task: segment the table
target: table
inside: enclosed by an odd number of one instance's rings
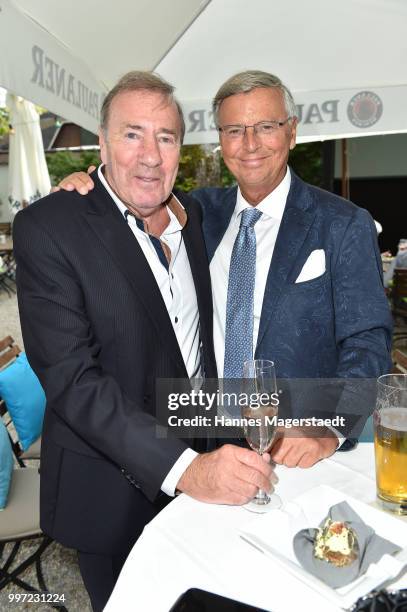
[[[0,242],[0,254],[3,253],[8,253],[13,251],[13,241],[11,236],[6,236],[6,238],[5,242]]]
[[[13,241],[12,237],[7,235],[5,242],[0,242],[0,262],[1,266],[0,279],[0,288],[2,288],[10,295],[15,292],[13,284],[15,280],[15,262],[13,254]],[[5,280],[12,281],[12,285],[8,284]]]
[[[387,256],[382,254],[381,257],[383,269],[383,273],[386,273],[390,267],[392,262],[393,262],[394,258],[393,256]]]
[[[182,494],[168,505],[144,530],[129,556],[104,612],[122,612],[140,610],[148,610],[152,612],[167,612],[181,593],[192,587],[200,588],[242,601],[275,612],[291,612],[295,610],[311,610],[315,612],[338,612],[339,608],[328,602],[309,587],[292,577],[279,565],[252,548],[239,537],[237,530],[252,520],[255,515],[240,507],[204,504]],[[327,484],[366,503],[379,506],[376,501],[374,469],[374,452],[372,443],[360,443],[355,450],[345,453],[337,453],[331,458],[320,462],[310,469],[290,468],[278,466],[276,471],[280,480],[277,486],[277,492],[284,501],[289,501],[318,484]],[[397,588],[407,588],[407,575],[397,582]]]

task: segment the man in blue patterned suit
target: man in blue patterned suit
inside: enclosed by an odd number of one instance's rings
[[[391,336],[391,317],[383,289],[380,260],[374,224],[368,212],[332,194],[303,183],[287,166],[289,151],[295,147],[296,127],[296,107],[290,92],[276,76],[257,71],[248,71],[233,76],[221,86],[214,99],[213,109],[225,163],[237,180],[238,188],[224,189],[202,189],[193,193],[204,209],[204,232],[210,265],[214,307],[214,339],[218,373],[230,376],[228,353],[228,313],[231,306],[231,256],[239,229],[240,218],[245,209],[255,207],[261,214],[254,227],[257,247],[253,306],[253,349],[256,357],[274,359],[279,377],[296,378],[374,378],[388,370]],[[271,455],[277,463],[307,467],[335,451],[339,442],[334,433],[320,437],[285,438],[277,444]],[[355,392],[353,388],[344,390],[338,410],[349,405],[348,393]]]
[[[278,377],[293,379],[318,378],[365,379],[375,378],[388,370],[390,364],[391,318],[383,288],[381,266],[374,223],[368,212],[339,197],[305,183],[287,166],[289,152],[295,145],[297,119],[295,101],[286,86],[274,75],[258,71],[247,71],[233,76],[222,85],[215,97],[213,107],[225,163],[237,180],[238,186],[230,188],[203,188],[192,193],[203,208],[203,226],[210,267],[213,292],[215,352],[219,375],[231,376],[243,359],[253,356],[275,360]],[[275,461],[289,466],[308,467],[333,453],[340,443],[335,433],[330,431],[318,437],[286,437],[279,441],[271,453]],[[251,278],[253,302],[242,301],[242,289],[247,287],[230,269],[246,209],[257,209],[257,218],[251,221],[251,233],[255,235],[256,260],[252,276],[246,271],[246,278]],[[249,334],[244,355],[236,355],[234,321],[240,320],[248,323],[240,326],[241,334]],[[83,173],[80,178],[67,177],[61,186],[71,189],[75,186],[86,191],[92,182]],[[338,408],[352,406],[354,387],[344,388]],[[239,283],[241,307],[247,314],[238,313]]]

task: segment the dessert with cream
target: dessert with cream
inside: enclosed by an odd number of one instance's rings
[[[314,555],[317,559],[324,560],[338,567],[342,567],[350,565],[358,556],[358,545],[356,535],[353,529],[348,526],[345,522],[333,521],[328,517],[324,524],[317,532],[314,543]]]

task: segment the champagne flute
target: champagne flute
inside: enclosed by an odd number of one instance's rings
[[[277,430],[273,417],[277,418],[278,412],[277,387],[274,362],[267,360],[256,359],[244,361],[242,385],[244,396],[249,401],[242,409],[242,413],[245,437],[250,447],[260,455],[270,450],[274,441]],[[264,490],[259,490],[256,496],[249,503],[244,506],[247,510],[258,513],[265,513],[272,509],[280,508],[282,503],[280,498],[276,494],[268,495]]]

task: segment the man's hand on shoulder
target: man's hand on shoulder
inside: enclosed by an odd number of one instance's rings
[[[320,437],[314,436],[310,436],[299,437],[297,433],[296,436],[284,436],[278,439],[270,452],[271,458],[275,463],[284,465],[288,467],[294,467],[309,468],[319,461],[332,455],[338,447],[338,439],[332,431],[324,428],[324,434]]]
[[[271,493],[273,486],[278,480],[270,463],[270,456],[266,454],[262,457],[253,451],[229,444],[227,444],[212,452],[198,455],[184,472],[177,485],[177,489],[202,502],[235,505],[242,505],[254,497],[260,488]]]
[[[89,166],[87,173],[83,172],[75,172],[62,179],[58,185],[52,188],[51,192],[56,192],[61,190],[71,191],[75,190],[82,195],[87,195],[94,187],[94,183],[89,174],[97,168],[94,166]]]

